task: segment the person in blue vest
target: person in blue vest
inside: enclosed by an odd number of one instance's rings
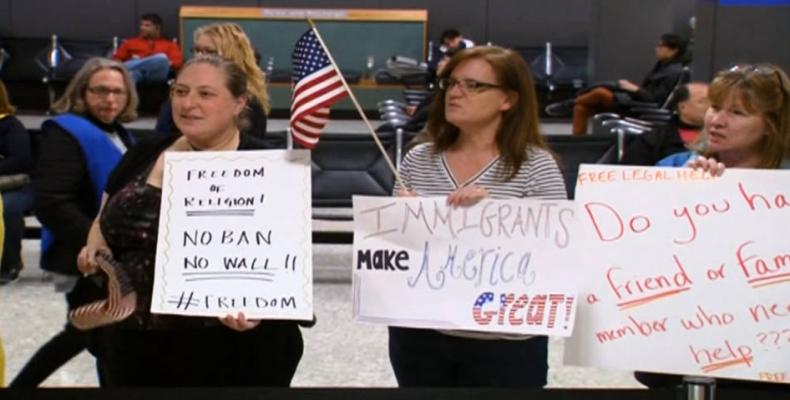
[[[107,179],[125,152],[133,143],[133,138],[121,124],[137,117],[138,98],[132,78],[120,62],[101,58],[92,58],[85,63],[68,85],[63,95],[53,104],[53,109],[58,115],[43,122],[39,156],[33,171],[34,211],[43,226],[42,239],[41,268],[55,273],[56,285],[67,292],[66,299],[70,309],[106,295],[98,283],[81,275],[77,268],[77,256],[84,245],[94,217],[98,214]],[[90,341],[89,333],[77,330],[68,323],[63,330],[41,347],[11,383],[11,387],[32,387],[38,385],[57,369],[86,348]]]

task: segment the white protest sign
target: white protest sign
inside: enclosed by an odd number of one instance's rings
[[[728,169],[722,177],[717,178],[686,168],[617,167],[583,165],[579,173],[576,190],[577,223],[573,232],[574,248],[583,256],[574,276],[582,283],[576,329],[565,347],[566,362],[581,365],[693,375],[784,382],[790,382],[790,259],[790,242],[787,238],[790,221],[790,172]]]
[[[165,154],[165,161],[154,287],[151,311],[157,313],[199,316],[223,316],[243,312],[249,318],[297,319],[310,320],[313,314],[310,157],[308,151],[267,150],[232,152],[169,152]]]
[[[355,318],[360,321],[411,327],[467,330],[526,334],[569,335],[573,327],[577,292],[560,268],[570,255],[567,249],[570,243],[569,228],[574,212],[573,203],[568,201],[510,200],[485,200],[472,207],[448,208],[445,197],[409,198],[387,198],[354,196],[354,224],[353,304]]]

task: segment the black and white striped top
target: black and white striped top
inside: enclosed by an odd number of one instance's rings
[[[484,187],[494,199],[521,198],[527,197],[554,200],[566,199],[567,195],[563,179],[556,162],[549,152],[536,148],[527,150],[527,158],[513,178],[505,181],[507,169],[501,157],[495,159],[474,176],[465,182],[458,182],[450,171],[444,153],[437,153],[432,143],[425,143],[416,146],[407,153],[401,165],[400,173],[404,183],[419,196],[445,196],[462,187],[474,184]],[[396,182],[394,189],[395,195],[399,191],[400,185]]]

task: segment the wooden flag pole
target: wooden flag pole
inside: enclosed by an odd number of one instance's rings
[[[402,180],[392,161],[389,157],[385,149],[372,126],[367,118],[354,94],[344,78],[341,71],[335,61],[328,48],[325,44],[317,28],[312,19],[308,18],[306,19],[312,29],[330,61],[333,67],[337,73],[345,89],[367,127],[374,140],[401,188],[408,189]]]

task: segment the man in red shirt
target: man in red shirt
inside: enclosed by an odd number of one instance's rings
[[[158,15],[151,13],[142,15],[139,28],[140,32],[138,37],[126,39],[113,55],[114,60],[122,61],[131,73],[135,83],[148,82],[166,82],[170,69],[176,70],[181,67],[183,60],[181,51],[176,43],[161,37],[162,18]]]

